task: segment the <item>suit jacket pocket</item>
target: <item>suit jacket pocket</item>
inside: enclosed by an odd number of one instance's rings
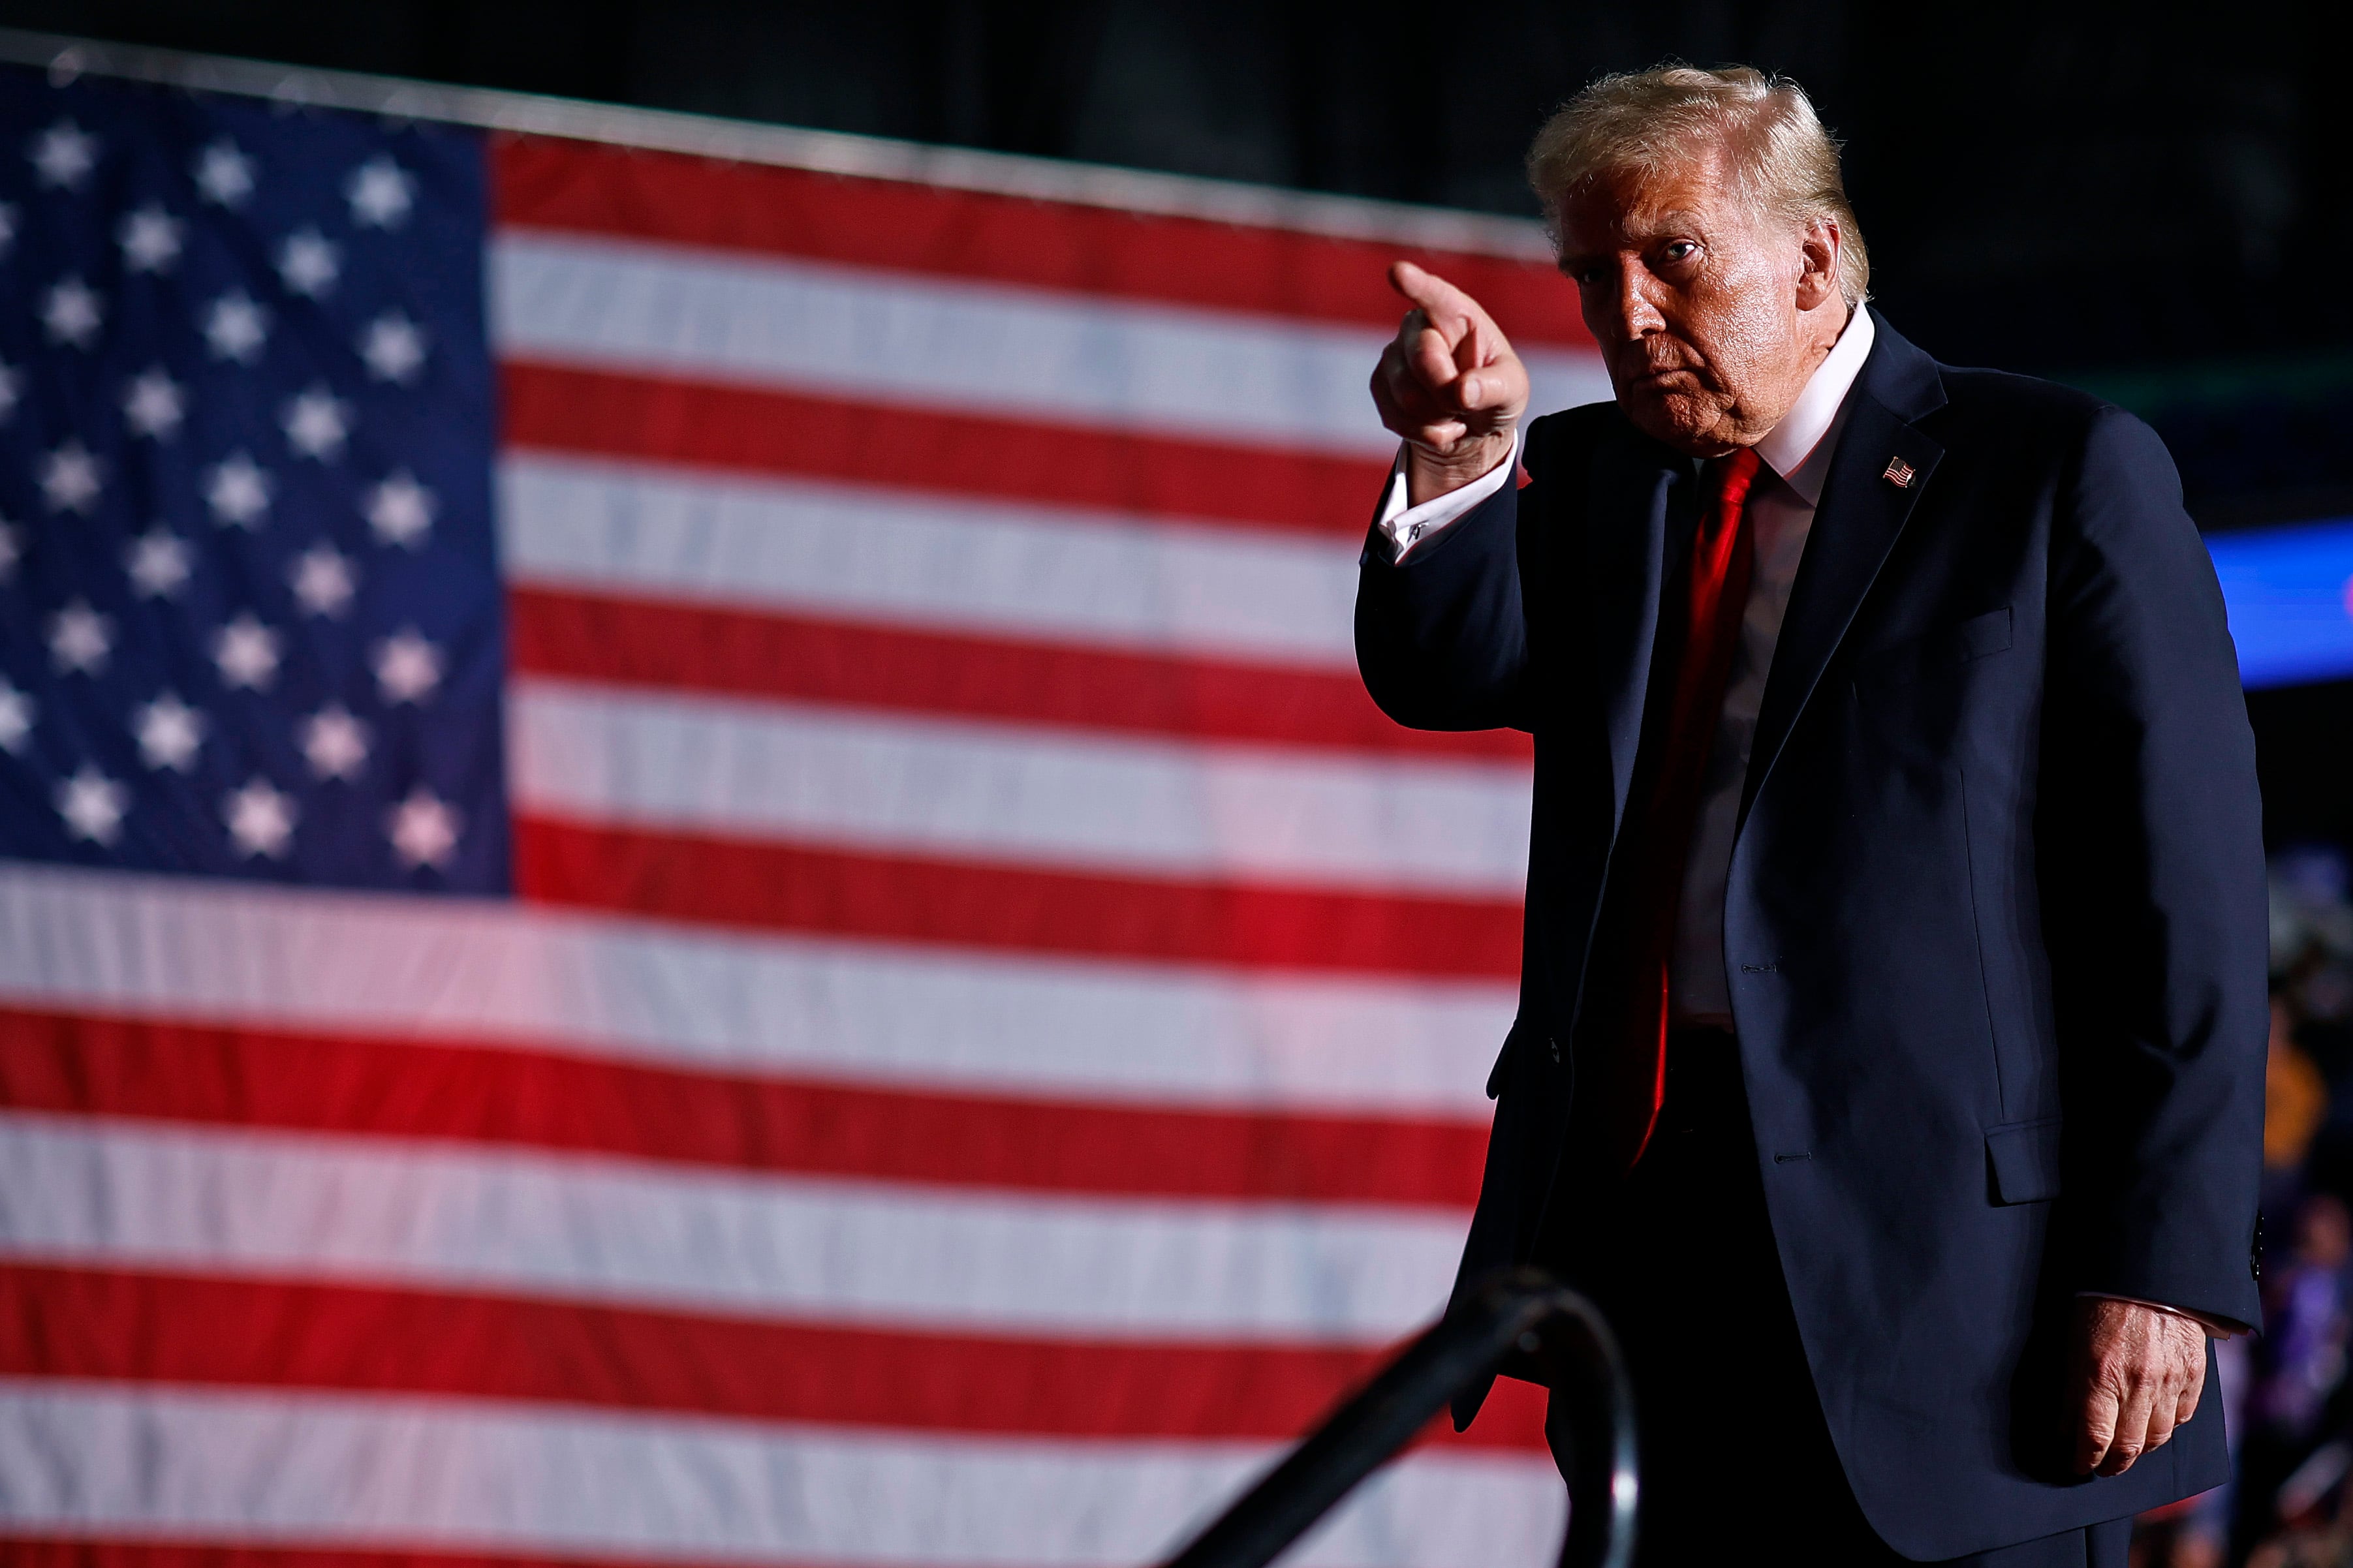
[[[1951,627],[1925,635],[1868,657],[1856,669],[1854,679],[1859,689],[1910,683],[1936,669],[1956,668],[2009,649],[2012,645],[2013,617],[2012,608],[2007,605],[1967,619]]]
[[[1989,1129],[1985,1135],[1989,1177],[1989,1200],[2000,1205],[2045,1201],[2057,1197],[2061,1185],[2061,1118],[2048,1118],[2038,1121],[2009,1124]]]

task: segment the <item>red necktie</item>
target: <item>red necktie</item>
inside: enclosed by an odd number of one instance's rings
[[[1745,502],[1760,461],[1753,447],[1745,447],[1705,466],[1706,500],[1691,554],[1685,637],[1642,818],[1629,931],[1627,1047],[1631,1056],[1620,1142],[1625,1169],[1640,1161],[1664,1102],[1667,1037],[1670,1016],[1669,977],[1687,854],[1750,586],[1754,545],[1745,521]]]

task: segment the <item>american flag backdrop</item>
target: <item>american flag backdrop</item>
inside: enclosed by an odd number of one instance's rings
[[[1361,693],[1349,647],[1356,554],[1389,450],[1363,384],[1396,315],[1377,237],[647,150],[6,68],[0,76],[0,1552],[15,1562],[122,1564],[430,1559],[1099,1568],[1145,1562],[1232,1493],[1445,1297],[1483,1158],[1486,1069],[1513,1015],[1530,753],[1525,736],[1400,731]],[[1334,1568],[1480,1568],[1546,1560],[1563,1508],[1533,1391],[1507,1384],[1470,1434],[1432,1433],[1304,1549]],[[1482,296],[1529,356],[1546,406],[1597,394],[1568,290],[1524,242],[1422,258]]]

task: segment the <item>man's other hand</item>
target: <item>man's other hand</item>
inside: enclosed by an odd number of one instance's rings
[[[2078,1473],[2114,1476],[2127,1470],[2141,1455],[2168,1442],[2176,1427],[2191,1419],[2201,1394],[2207,1367],[2206,1331],[2198,1321],[2137,1302],[2108,1298],[2078,1298],[2069,1408],[2074,1426],[2074,1462]]]
[[[1390,285],[1411,303],[1393,341],[1386,346],[1371,380],[1371,392],[1385,426],[1407,442],[1409,496],[1418,505],[1477,479],[1508,458],[1530,393],[1526,371],[1490,317],[1467,293],[1412,263],[1399,260],[1389,268]]]

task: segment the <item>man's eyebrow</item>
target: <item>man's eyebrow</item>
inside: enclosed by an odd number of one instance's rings
[[[1622,232],[1630,237],[1642,234],[1655,234],[1674,229],[1704,230],[1705,225],[1704,216],[1695,210],[1675,209],[1653,214],[1629,215],[1622,226]]]
[[[1669,232],[1704,233],[1707,227],[1704,216],[1695,210],[1677,209],[1651,214],[1629,215],[1621,220],[1612,240],[1589,248],[1562,248],[1557,262],[1565,268],[1573,261],[1591,259],[1612,252],[1630,243],[1638,245]]]
[[[1578,264],[1599,259],[1630,246],[1638,247],[1666,234],[1679,233],[1705,235],[1709,229],[1704,215],[1696,209],[1676,208],[1655,212],[1622,215],[1615,234],[1603,243],[1588,248],[1564,246],[1556,255],[1556,267],[1564,273],[1571,273]]]

